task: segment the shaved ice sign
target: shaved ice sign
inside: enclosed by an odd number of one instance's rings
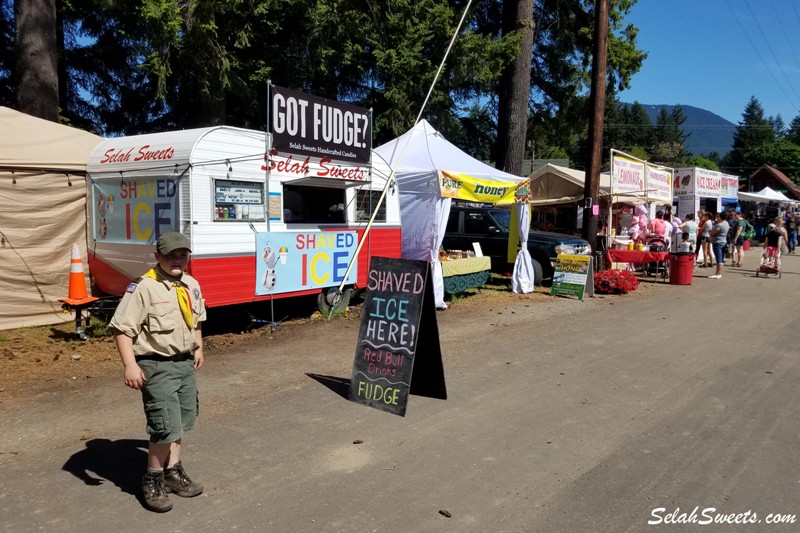
[[[446,395],[442,362],[431,286],[428,281],[428,262],[375,257],[371,261],[367,276],[367,289],[362,310],[362,318],[348,397],[352,401],[403,416],[405,412],[413,375],[415,379],[414,393],[444,399]],[[420,355],[415,366],[415,360],[420,343],[424,345],[424,355]]]

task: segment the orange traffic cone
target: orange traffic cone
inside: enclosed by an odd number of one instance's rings
[[[98,297],[88,296],[84,273],[83,265],[78,244],[72,245],[69,281],[68,297],[63,299],[59,299],[59,301],[74,306],[79,306],[90,303],[99,299]]]

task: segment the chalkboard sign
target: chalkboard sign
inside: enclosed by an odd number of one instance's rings
[[[429,266],[428,262],[377,257],[373,257],[368,271],[366,292],[349,393],[350,400],[404,417],[409,393],[445,399],[446,393],[432,289],[428,279]]]

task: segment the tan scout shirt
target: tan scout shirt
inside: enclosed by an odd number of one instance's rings
[[[136,280],[129,285],[111,321],[110,325],[120,332],[132,338],[134,355],[151,355],[172,356],[183,353],[193,352],[199,347],[194,330],[189,328],[182,316],[178,302],[177,293],[172,281],[167,279],[160,281],[147,277],[143,277]],[[180,281],[188,288],[193,317],[196,325],[206,320],[206,311],[199,284],[193,277],[184,273]]]

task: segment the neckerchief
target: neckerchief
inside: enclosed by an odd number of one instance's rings
[[[190,299],[188,289],[182,282],[172,281],[172,286],[176,288],[177,297],[180,310],[185,322],[190,329],[194,329],[195,327],[190,304]],[[165,281],[164,278],[156,268],[152,268],[143,275],[143,277],[148,277],[160,281]]]

